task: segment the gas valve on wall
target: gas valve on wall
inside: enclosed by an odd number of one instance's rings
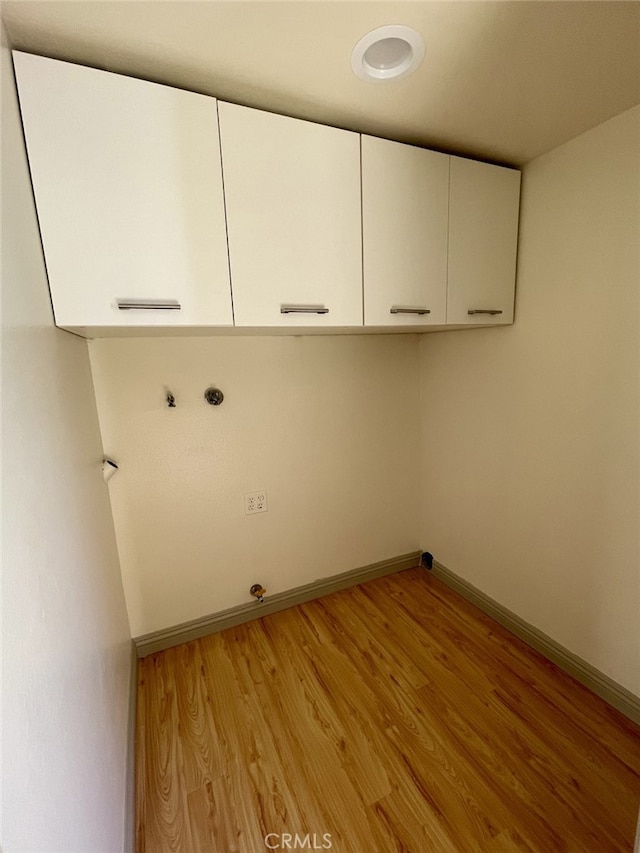
[[[250,589],[250,594],[256,598],[259,603],[263,603],[266,593],[266,589],[263,588],[261,584],[254,584]]]

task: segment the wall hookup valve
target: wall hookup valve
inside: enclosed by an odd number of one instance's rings
[[[254,584],[250,589],[250,594],[256,598],[259,603],[263,603],[266,593],[266,589],[263,588],[261,584]]]

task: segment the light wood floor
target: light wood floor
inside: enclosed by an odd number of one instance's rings
[[[282,833],[309,835],[307,849],[320,848],[330,832],[333,853],[469,853],[513,851],[604,853],[632,850],[640,797],[640,729],[423,571],[415,568],[146,658],[140,662],[138,704],[137,850],[141,853],[266,853],[265,835],[274,849],[296,849]]]

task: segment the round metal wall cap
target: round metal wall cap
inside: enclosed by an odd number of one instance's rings
[[[377,82],[401,78],[413,72],[423,60],[425,51],[424,41],[419,33],[411,28],[401,25],[386,25],[373,30],[361,38],[354,48],[351,57],[351,66],[354,73],[362,80]]]

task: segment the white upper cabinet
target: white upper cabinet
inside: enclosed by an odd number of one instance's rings
[[[136,334],[177,327],[198,331],[233,326],[266,330],[413,328],[512,323],[513,318],[520,179],[520,172],[215,100],[210,97],[112,73],[19,52],[13,52],[26,143],[56,324],[89,335]]]
[[[367,326],[405,326],[443,325],[446,321],[448,204],[449,200],[449,156],[399,143],[366,136],[362,136],[362,188],[364,287],[364,321]]]
[[[219,102],[219,114],[235,324],[244,327],[362,326],[361,200],[359,134],[226,103]]]
[[[56,323],[61,326],[173,326],[232,325],[232,318],[217,119],[215,99],[153,83],[23,53],[14,54],[21,109]]]
[[[447,324],[507,324],[513,322],[520,180],[519,171],[454,157],[450,157],[449,243]]]

